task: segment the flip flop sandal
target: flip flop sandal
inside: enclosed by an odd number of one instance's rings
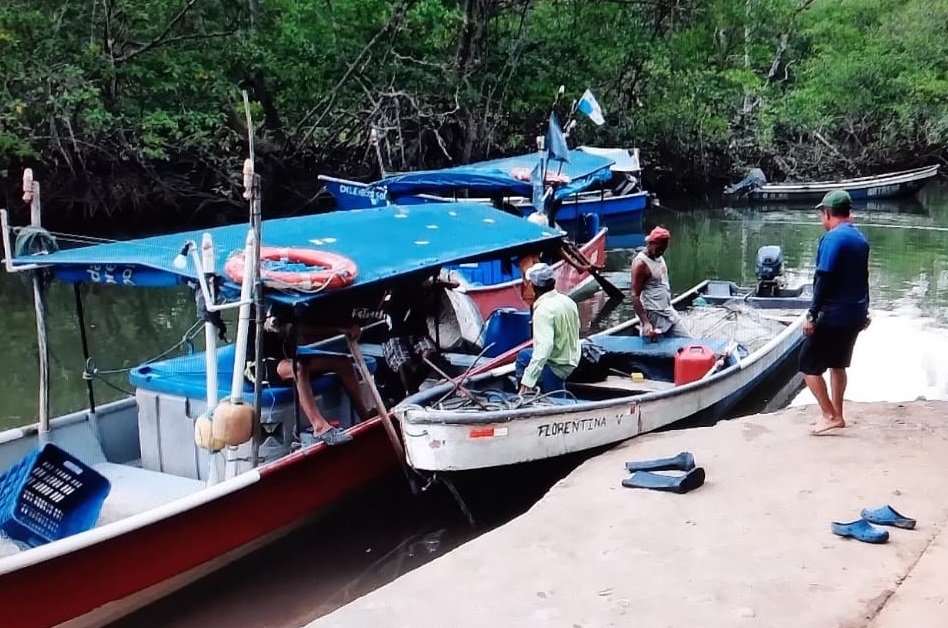
[[[863,519],[871,523],[879,525],[886,525],[904,529],[914,529],[917,520],[903,516],[888,505],[873,509],[863,509],[860,514]]]
[[[859,541],[872,544],[879,544],[886,543],[889,537],[888,531],[884,530],[880,530],[864,519],[860,519],[856,521],[847,523],[831,522],[831,531],[838,536],[849,538],[853,538]]]
[[[625,466],[629,472],[646,471],[657,471],[670,470],[689,471],[695,468],[695,461],[693,455],[689,452],[681,452],[675,457],[638,461],[627,462]]]
[[[325,442],[328,446],[332,446],[349,442],[353,440],[353,437],[339,427],[333,427],[325,432],[316,436],[316,438]]]
[[[637,471],[629,478],[622,480],[622,486],[629,488],[640,488],[684,494],[702,486],[705,480],[705,472],[703,468],[697,467],[682,475],[674,476],[644,471]]]

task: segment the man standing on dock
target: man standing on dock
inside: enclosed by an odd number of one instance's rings
[[[850,366],[853,349],[858,334],[869,325],[868,265],[870,246],[867,239],[851,221],[851,197],[844,189],[827,193],[817,207],[821,212],[821,220],[826,231],[818,245],[813,286],[813,298],[803,329],[805,338],[800,357],[800,370],[804,375],[805,382],[820,406],[822,419],[811,432],[816,436],[845,427],[843,404],[847,380],[846,369]],[[830,395],[822,373],[830,371]]]
[[[633,308],[641,323],[641,336],[656,340],[659,336],[670,337],[690,337],[691,335],[681,322],[680,317],[671,302],[672,296],[667,266],[663,257],[670,241],[670,231],[658,225],[646,236],[646,247],[634,257],[631,268],[631,291]]]

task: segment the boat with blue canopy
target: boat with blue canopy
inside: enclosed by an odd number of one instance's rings
[[[324,175],[319,176],[342,210],[393,203],[407,204],[464,200],[486,203],[515,214],[529,216],[537,211],[534,200],[534,185],[539,180],[533,173],[543,156],[542,152],[527,154],[441,169],[387,175],[377,182],[368,184]],[[638,150],[581,147],[569,151],[569,161],[551,161],[546,165],[544,186],[549,189],[546,209],[552,219],[572,232],[584,220],[601,224],[610,219],[627,221],[640,219],[650,195],[640,187]],[[571,234],[578,240],[585,240],[596,231],[588,227]]]
[[[33,198],[33,226],[12,229],[5,210],[1,211],[6,271],[31,276],[37,313],[41,383],[37,423],[0,432],[0,600],[6,623],[18,626],[103,625],[172,592],[288,532],[350,492],[401,466],[409,480],[415,479],[374,378],[382,362],[362,353],[385,323],[364,330],[360,340],[340,335],[299,352],[340,354],[351,360],[364,399],[374,401],[379,416],[361,420],[333,372],[311,380],[315,400],[325,416],[334,417],[352,440],[332,448],[326,442],[300,447],[301,420],[292,384],[265,384],[257,374],[252,383],[245,376],[252,305],[256,307],[259,332],[263,308],[275,303],[301,319],[317,320],[329,310],[378,306],[380,294],[441,272],[461,278],[459,292],[477,306],[466,309],[474,317],[482,306],[502,310],[497,325],[484,320],[482,366],[468,369],[470,375],[514,359],[511,352],[530,334],[519,288],[520,262],[536,258],[559,259],[557,278],[564,292],[590,278],[588,270],[560,231],[499,212],[480,203],[432,203],[410,206],[392,206],[260,221],[258,179],[248,165],[252,221],[242,224],[64,249],[39,224],[38,183],[23,181]],[[75,289],[77,312],[86,364],[89,407],[60,417],[49,417],[49,368],[45,334],[45,280],[75,284],[115,284],[133,289],[194,288],[206,349],[137,365],[128,372],[135,396],[96,405],[94,363],[85,338],[81,290]],[[235,341],[219,343],[213,316],[230,309],[238,311]],[[52,513],[75,524],[66,529],[49,519]],[[44,499],[53,500],[41,512],[29,510]],[[52,469],[71,484],[42,475]],[[519,335],[511,333],[507,320],[515,322]]]

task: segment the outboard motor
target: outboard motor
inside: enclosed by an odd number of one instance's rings
[[[767,183],[766,177],[762,170],[758,168],[751,169],[746,177],[741,181],[725,188],[725,194],[743,195]]]
[[[768,245],[759,247],[756,258],[756,270],[758,282],[757,296],[768,297],[776,297],[780,291],[779,279],[783,274],[783,264],[784,260],[781,247],[776,245]]]

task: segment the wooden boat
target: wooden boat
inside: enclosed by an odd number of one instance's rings
[[[753,201],[788,201],[817,202],[829,191],[846,190],[855,202],[914,195],[931,179],[938,175],[940,164],[920,168],[870,176],[838,180],[796,183],[767,183],[762,171],[755,169],[742,181],[726,189],[725,194],[741,196]]]
[[[675,300],[697,338],[648,341],[638,335],[637,318],[590,337],[606,351],[592,371],[568,381],[565,399],[544,395],[522,398],[517,395],[513,364],[499,367],[463,382],[464,391],[458,391],[454,383],[444,383],[406,399],[394,409],[400,421],[408,459],[414,468],[428,472],[462,471],[517,464],[564,455],[614,443],[702,414],[721,415],[749,394],[793,355],[801,343],[805,309],[799,298],[768,297],[755,303],[741,295],[717,305],[709,304],[711,282],[705,280]],[[675,364],[697,346],[703,359],[710,356],[710,368],[676,383]]]
[[[501,204],[507,211],[516,212],[525,217],[534,213],[530,173],[540,158],[536,152],[524,155],[492,160],[438,170],[391,174],[374,183],[364,183],[323,175],[318,177],[333,196],[340,210],[378,206],[390,203],[410,204],[462,200],[473,202]],[[586,235],[578,231],[585,216],[593,216],[596,225],[612,220],[639,221],[650,197],[641,187],[638,149],[622,149],[581,147],[570,152],[570,161],[555,172],[548,173],[548,183],[553,185],[553,199],[557,207],[554,216],[557,223],[563,225],[577,241],[584,241],[598,229],[586,227]]]
[[[42,402],[37,424],[0,432],[0,472],[7,471],[40,443],[54,443],[109,481],[111,488],[94,528],[29,548],[13,544],[13,554],[0,557],[0,601],[4,625],[26,628],[57,625],[98,626],[121,617],[217,569],[301,525],[346,494],[398,467],[400,446],[386,414],[358,423],[333,374],[313,380],[314,393],[326,416],[338,417],[354,440],[331,448],[322,443],[294,451],[292,442],[301,425],[294,407],[292,390],[285,387],[260,387],[258,437],[215,453],[195,445],[195,427],[231,384],[241,337],[238,327],[238,346],[215,347],[215,330],[207,323],[207,351],[138,366],[130,375],[136,396],[97,406],[90,385],[90,408],[50,420]],[[265,299],[309,311],[344,299],[347,307],[378,303],[376,291],[396,281],[447,266],[508,257],[527,251],[553,255],[565,244],[561,234],[477,204],[461,205],[452,203],[403,208],[393,207],[264,221],[260,224],[261,241],[271,246],[316,249],[347,256],[359,269],[351,285],[333,291],[266,290]],[[6,211],[2,216],[7,271],[42,270],[65,283],[110,283],[134,287],[178,286],[198,282],[206,299],[216,255],[240,250],[247,240],[246,259],[253,259],[255,242],[245,224],[29,255],[12,256]],[[371,376],[372,362],[351,345],[365,393],[380,401]],[[239,284],[224,276],[220,293],[233,306],[247,297]],[[255,403],[253,388],[244,384],[235,403]],[[204,264],[191,243],[208,243]],[[507,287],[490,297],[500,303],[513,292]],[[80,292],[76,290],[80,329],[84,329]]]

